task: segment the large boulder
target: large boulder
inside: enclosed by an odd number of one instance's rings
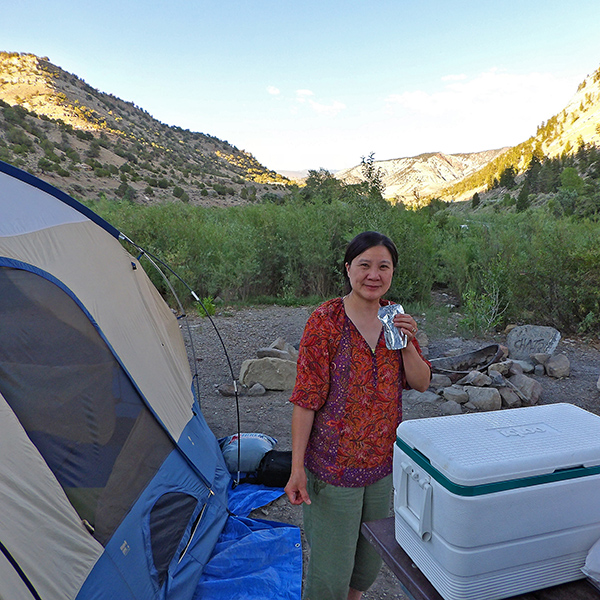
[[[552,354],[556,348],[561,338],[560,332],[554,328],[541,326],[528,325],[514,327],[507,335],[507,343],[509,351],[509,358],[519,360],[529,360],[531,355],[541,353]]]
[[[246,360],[242,363],[239,380],[243,384],[249,387],[256,383],[260,383],[266,390],[290,390],[294,388],[296,377],[296,362],[289,360],[283,360],[279,358],[265,357],[266,358],[250,359]]]

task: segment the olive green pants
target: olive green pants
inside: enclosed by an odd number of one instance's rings
[[[307,600],[346,600],[350,588],[365,592],[376,579],[383,561],[360,532],[361,522],[385,518],[389,516],[392,486],[392,474],[371,485],[358,488],[337,487],[323,482],[307,470],[310,505],[303,504],[304,528],[310,548],[310,557],[306,577],[304,596]]]

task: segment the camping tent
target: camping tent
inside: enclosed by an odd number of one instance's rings
[[[69,196],[25,172],[0,162],[0,597],[13,600],[96,599],[190,599],[227,519],[227,488],[230,478],[217,442],[203,418],[192,390],[192,377],[177,319],[158,293],[139,264],[119,243],[120,232]]]

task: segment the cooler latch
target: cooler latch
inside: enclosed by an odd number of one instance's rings
[[[399,487],[397,491],[397,498],[396,509],[399,514],[424,542],[431,540],[432,528],[432,488],[429,477],[421,477],[410,464],[403,462],[401,468]]]

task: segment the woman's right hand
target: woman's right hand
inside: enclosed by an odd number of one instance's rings
[[[285,487],[284,490],[291,504],[296,505],[300,505],[303,503],[310,504],[311,502],[307,489],[307,477],[304,468],[296,470],[292,470],[289,481]]]
[[[313,423],[315,414],[313,410],[294,405],[292,416],[292,462],[290,478],[284,490],[291,503],[297,505],[304,503],[310,504],[311,503],[307,489],[307,478],[304,466],[304,457]]]

